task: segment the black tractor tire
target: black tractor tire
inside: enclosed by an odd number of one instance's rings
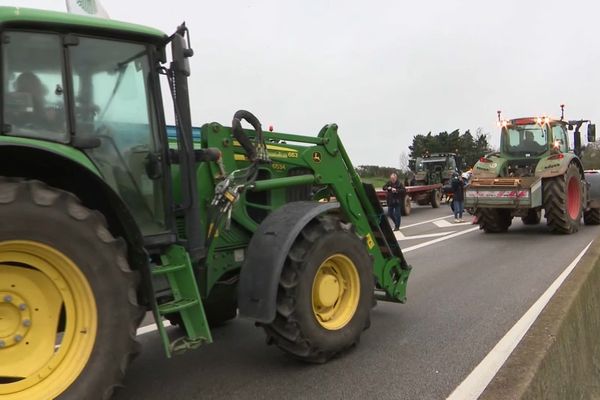
[[[82,369],[78,375],[72,376],[73,382],[64,382],[64,376],[53,378],[52,374],[19,393],[20,398],[32,398],[27,391],[38,390],[48,390],[45,396],[67,400],[94,399],[105,400],[111,397],[115,389],[121,385],[126,369],[140,348],[136,338],[136,332],[145,311],[137,302],[138,273],[131,270],[128,264],[126,245],[124,239],[116,238],[109,232],[104,216],[83,206],[73,194],[49,186],[39,181],[12,180],[0,178],[0,245],[10,245],[10,241],[17,241],[33,248],[43,248],[65,257],[72,262],[65,267],[65,263],[59,264],[49,258],[44,262],[53,263],[72,272],[86,289],[71,289],[73,304],[88,303],[88,314],[74,315],[64,312],[61,317],[58,330],[62,329],[70,323],[77,323],[83,316],[97,319],[96,336],[77,336],[90,345],[91,354],[76,353]],[[6,280],[2,278],[2,268],[10,268],[5,264],[0,266],[0,292]],[[65,358],[76,351],[75,345],[67,345]],[[24,270],[36,270],[35,266],[23,265]],[[76,367],[71,364],[63,367],[71,371]],[[36,324],[35,314],[31,321],[32,330]],[[85,291],[93,295],[94,299],[85,296]],[[0,378],[0,387],[7,383]],[[25,271],[16,273],[25,275]],[[83,331],[76,334],[87,334]],[[54,368],[62,368],[60,364]]]
[[[481,229],[482,229],[487,233],[501,233],[506,232],[511,224],[512,218],[510,210],[506,209],[478,208],[476,211],[477,221]]]
[[[600,225],[600,208],[591,208],[587,210],[585,210],[583,215],[584,217],[584,221],[585,225]]]
[[[541,209],[529,209],[527,215],[522,217],[521,218],[523,224],[528,225],[536,225],[540,223],[541,219]]]
[[[440,191],[436,189],[437,190],[433,190],[431,193],[430,201],[432,208],[439,208],[441,203],[441,195]]]
[[[572,234],[579,230],[580,222],[583,211],[583,203],[582,176],[578,166],[573,163],[569,165],[565,174],[560,176],[545,179],[543,182],[543,205],[548,226],[552,232],[563,234]]]
[[[343,224],[336,216],[326,215],[313,220],[303,230],[289,252],[281,275],[277,297],[277,312],[274,321],[269,324],[263,324],[267,337],[267,343],[274,344],[293,357],[309,362],[322,363],[348,349],[358,343],[362,332],[370,326],[370,312],[374,302],[374,284],[371,260],[367,251],[365,243],[357,236],[348,224]],[[327,329],[317,316],[313,298],[315,278],[327,259],[341,256],[351,260],[358,277],[358,285],[348,291],[359,296],[349,320],[337,329]]]
[[[411,214],[412,207],[411,200],[410,196],[406,195],[405,194],[404,199],[401,205],[401,215],[403,216],[407,216]]]

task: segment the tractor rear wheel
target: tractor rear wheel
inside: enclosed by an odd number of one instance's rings
[[[359,340],[361,333],[370,326],[370,312],[373,302],[374,283],[372,273],[372,262],[366,249],[365,243],[345,224],[333,216],[321,216],[305,227],[289,252],[280,280],[277,298],[277,312],[273,323],[263,325],[266,332],[269,344],[274,344],[294,357],[311,362],[323,362],[356,344]]]
[[[584,221],[585,225],[600,225],[600,209],[598,208],[590,208],[589,210],[585,211],[584,212]]]
[[[521,218],[523,224],[528,225],[535,225],[540,223],[541,217],[541,209],[529,209],[527,215],[522,217]]]
[[[572,163],[569,166],[565,174],[560,176],[545,179],[543,182],[543,202],[547,224],[552,232],[567,234],[578,232],[583,209],[582,204],[582,178],[578,167]]]
[[[512,218],[510,210],[506,209],[478,208],[476,211],[477,220],[481,230],[482,228],[487,233],[499,233],[506,232],[511,224]]]
[[[432,208],[438,208],[440,207],[441,199],[441,195],[440,191],[436,189],[431,192],[431,197],[430,201]]]
[[[405,194],[403,202],[401,205],[401,215],[403,216],[407,216],[411,214],[411,200],[410,196],[406,195]]]
[[[129,268],[124,241],[113,237],[108,230],[103,215],[86,208],[71,194],[36,181],[9,181],[0,177],[0,303],[0,397],[13,400],[38,399],[108,399],[119,384],[129,363],[139,349],[135,339],[136,329],[144,314],[137,302],[136,290],[137,276]]]

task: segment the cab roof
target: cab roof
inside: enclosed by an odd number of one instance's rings
[[[119,37],[155,43],[162,43],[167,37],[162,31],[145,26],[90,16],[86,16],[60,12],[33,9],[16,7],[0,7],[0,29],[15,28],[41,29],[69,33],[74,33],[95,34],[104,36]]]
[[[542,118],[540,117],[520,117],[522,118],[518,118],[512,119],[508,121],[510,125],[530,125],[537,124],[538,122],[538,118]],[[551,124],[557,124],[557,123],[561,124],[566,125],[567,121],[551,118],[547,118],[547,122]],[[547,117],[542,117],[545,118]]]

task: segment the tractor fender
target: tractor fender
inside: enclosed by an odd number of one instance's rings
[[[276,300],[280,276],[288,254],[295,240],[306,225],[317,216],[339,208],[340,206],[338,202],[322,203],[311,201],[299,201],[286,204],[268,215],[255,232],[249,243],[244,263],[241,269],[238,293],[238,306],[240,316],[262,323],[269,323],[274,320],[276,313]]]
[[[148,257],[143,248],[143,237],[132,215],[120,197],[100,176],[98,171],[89,159],[74,149],[59,145],[47,144],[43,142],[37,143],[6,143],[10,138],[6,137],[0,144],[0,176],[30,179],[42,181],[51,186],[75,194],[86,207],[101,212],[107,220],[111,233],[115,236],[124,238],[128,245],[130,266],[134,269],[146,268],[148,263]]]
[[[582,163],[578,157],[571,153],[560,153],[564,155],[562,159],[551,159],[548,157],[539,161],[536,167],[536,176],[543,178],[549,178],[559,176],[565,174],[570,164],[573,163],[578,167],[581,177],[584,178],[584,171]]]

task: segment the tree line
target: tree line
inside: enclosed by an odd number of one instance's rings
[[[399,167],[392,167],[373,165],[360,165],[355,168],[360,177],[376,177],[387,178],[393,172],[399,173],[402,180],[408,171],[408,158],[413,159],[420,157],[427,152],[432,153],[458,153],[466,163],[468,167],[472,167],[482,156],[493,151],[488,140],[489,135],[485,134],[481,128],[477,128],[474,135],[467,129],[462,135],[458,129],[449,133],[445,131],[434,135],[430,132],[424,135],[422,134],[415,135],[409,148],[410,152],[408,156],[404,153],[399,155]]]
[[[432,153],[449,152],[458,153],[466,163],[468,167],[472,167],[482,156],[493,151],[488,140],[488,135],[484,133],[482,129],[478,128],[474,135],[467,129],[462,135],[458,129],[449,133],[446,131],[434,135],[430,132],[425,135],[419,134],[413,137],[412,145],[409,146],[410,152],[409,157],[413,159],[420,157],[427,152]]]

